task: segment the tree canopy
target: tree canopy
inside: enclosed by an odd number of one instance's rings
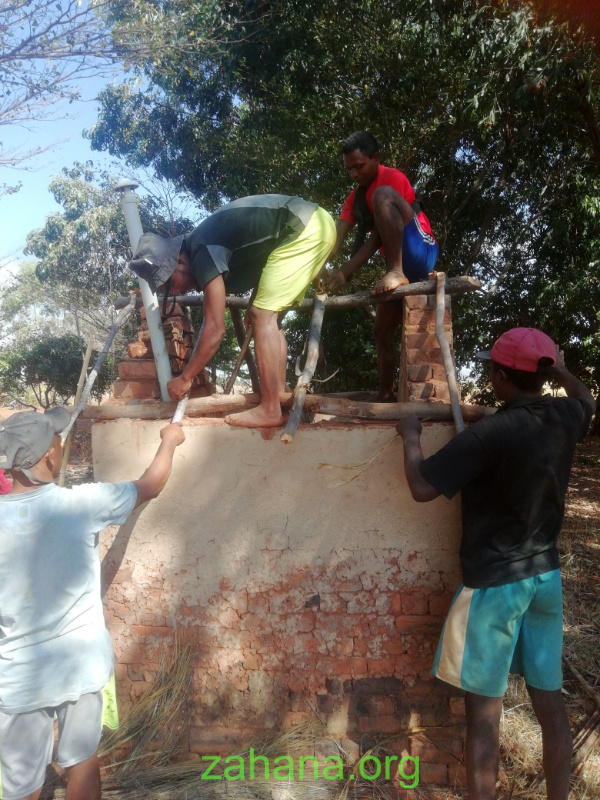
[[[483,281],[486,293],[456,302],[454,315],[457,353],[462,364],[510,325],[538,325],[563,344],[573,368],[598,388],[600,377],[600,156],[597,115],[600,81],[597,51],[583,33],[538,16],[529,5],[510,0],[498,4],[469,0],[418,0],[409,4],[387,0],[232,2],[176,0],[161,4],[139,1],[134,12],[147,24],[149,40],[169,17],[185,9],[189,35],[198,42],[193,50],[165,44],[149,58],[133,59],[143,80],[116,84],[103,92],[100,118],[90,134],[93,147],[124,157],[134,166],[151,166],[212,208],[231,198],[259,192],[296,193],[317,201],[335,214],[351,186],[342,169],[340,147],[345,137],[355,129],[368,128],[381,140],[383,163],[402,169],[426,197],[426,208],[441,249],[439,267],[451,274],[469,273]],[[356,324],[340,325],[334,351],[356,334]],[[225,19],[234,20],[226,46],[214,45]],[[355,354],[362,357],[368,336],[360,336]],[[206,26],[208,8],[214,15],[213,36]]]

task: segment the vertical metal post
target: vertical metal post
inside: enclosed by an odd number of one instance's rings
[[[162,402],[171,402],[167,389],[167,383],[172,377],[169,359],[161,323],[161,317],[157,297],[145,280],[139,277],[142,301],[144,306],[156,367]],[[114,189],[119,192],[126,225],[128,231],[132,252],[135,253],[143,231],[137,204],[137,198],[134,191],[139,185],[132,180],[122,179]]]

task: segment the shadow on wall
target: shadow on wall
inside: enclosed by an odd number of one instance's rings
[[[395,731],[409,712],[413,725],[426,718],[444,726],[463,715],[446,694],[437,695],[428,676],[438,635],[451,594],[460,580],[457,558],[460,522],[458,501],[439,500],[423,506],[413,502],[403,477],[401,442],[391,444],[369,470],[347,485],[335,486],[349,473],[322,469],[322,464],[358,464],[371,458],[394,433],[389,426],[303,427],[290,447],[282,447],[278,437],[265,441],[257,431],[235,430],[215,419],[186,426],[187,441],[176,452],[173,473],[164,493],[119,528],[102,535],[107,552],[102,565],[106,615],[119,660],[117,669],[121,698],[131,702],[143,691],[162,643],[172,635],[174,626],[188,628],[198,647],[192,689],[195,710],[189,748],[204,753],[251,731],[314,718],[314,708],[342,735],[360,736]],[[93,426],[95,479],[125,481],[152,460],[162,423],[123,420]],[[449,425],[426,426],[423,439],[426,452],[437,451],[453,434]],[[386,697],[386,680],[403,690],[392,695],[394,707],[368,697],[363,688],[384,681],[372,697]],[[379,711],[362,715],[363,705]],[[331,692],[338,684],[352,691]]]

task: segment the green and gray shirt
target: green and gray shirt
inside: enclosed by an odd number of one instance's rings
[[[232,202],[219,209],[184,237],[182,248],[190,258],[194,278],[200,289],[220,274],[224,277],[227,293],[243,293],[249,291],[257,285],[268,258],[272,251],[294,240],[304,229],[318,206],[299,197],[274,194],[265,194],[246,197]]]

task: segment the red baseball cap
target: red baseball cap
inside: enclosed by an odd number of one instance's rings
[[[501,366],[522,371],[536,373],[539,368],[539,360],[546,357],[552,361],[548,366],[554,366],[556,362],[556,346],[552,339],[540,330],[533,328],[514,328],[500,335],[490,351],[482,351],[477,354],[478,358],[492,360]]]

